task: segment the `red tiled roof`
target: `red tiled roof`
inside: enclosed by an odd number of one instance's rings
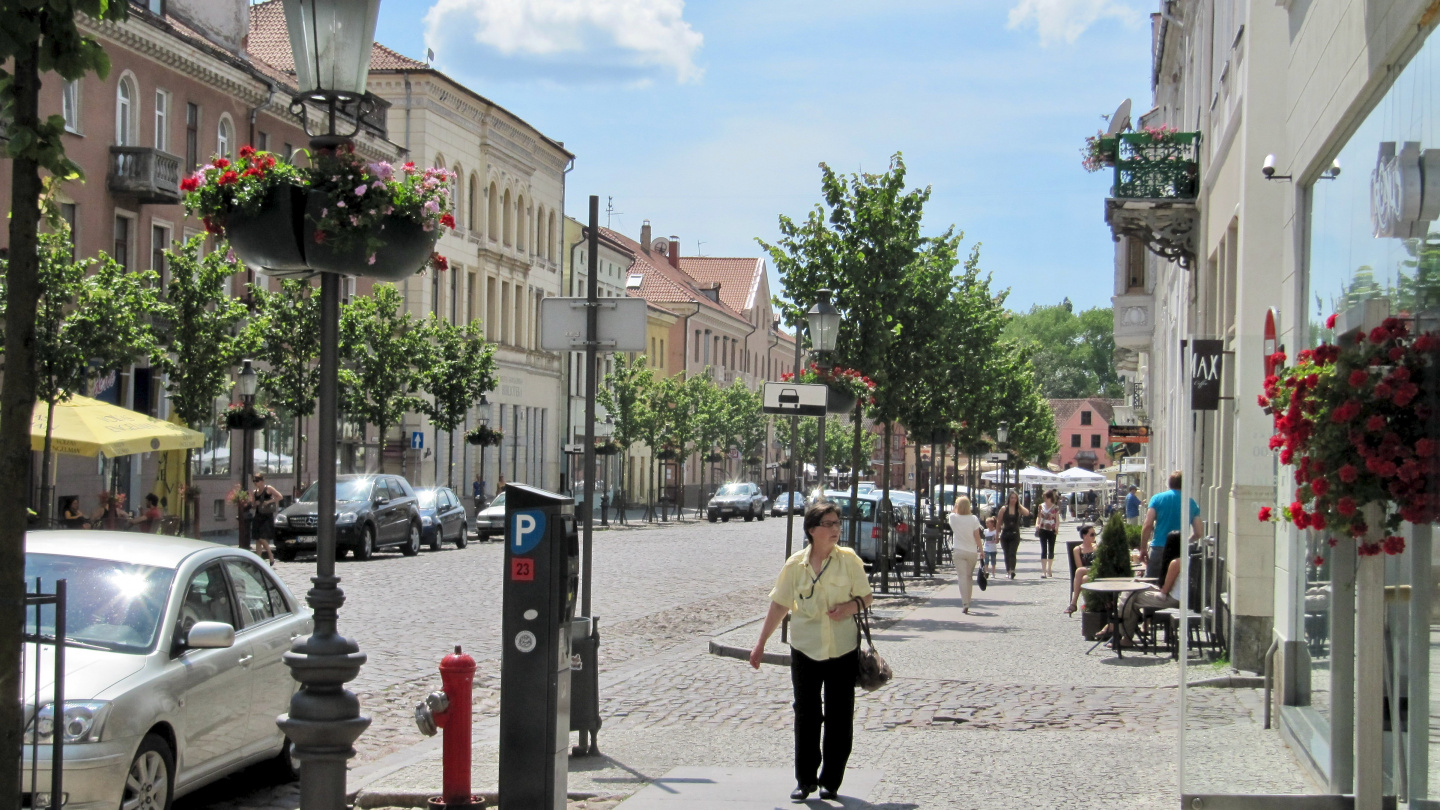
[[[247,49],[250,54],[293,76],[294,72],[294,60],[283,10],[280,0],[266,0],[250,6],[250,28]],[[370,66],[372,70],[387,70],[428,69],[427,64],[402,55],[376,41],[372,50]]]
[[[754,297],[759,288],[760,279],[765,270],[763,260],[754,258],[682,257],[680,259],[680,268],[697,281],[703,283],[720,283],[720,300],[736,312],[743,312],[755,304]]]
[[[1097,397],[1091,398],[1061,399],[1050,399],[1049,403],[1055,416],[1055,421],[1057,426],[1065,425],[1081,407],[1088,404],[1090,408],[1100,415],[1103,424],[1107,424],[1112,420],[1114,407],[1123,403],[1123,401]]]
[[[629,296],[642,298],[653,303],[676,302],[689,302],[745,322],[744,316],[721,301],[717,303],[701,293],[695,280],[684,272],[671,267],[664,257],[647,253],[641,249],[639,243],[620,233],[603,227],[600,232],[605,238],[620,245],[634,257],[627,274],[640,274],[642,278],[640,287],[626,289]]]

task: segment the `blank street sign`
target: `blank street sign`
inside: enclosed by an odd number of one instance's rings
[[[610,352],[625,351],[645,352],[647,312],[645,299],[613,298],[598,301],[597,350]],[[583,351],[586,332],[586,311],[584,298],[551,297],[541,300],[541,347],[548,351]]]
[[[767,413],[806,416],[825,416],[827,412],[828,387],[824,385],[777,382],[765,382],[762,412]]]
[[[1003,452],[987,453],[984,457],[986,461],[995,462],[1002,462],[1008,460],[1008,453]]]

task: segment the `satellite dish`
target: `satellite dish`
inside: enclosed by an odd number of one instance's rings
[[[1131,100],[1126,98],[1119,106],[1109,120],[1109,125],[1105,133],[1105,137],[1113,137],[1130,128],[1131,124],[1130,116],[1131,106]]]
[[[652,251],[653,251],[662,255],[668,255],[670,245],[669,241],[664,238],[658,238],[652,241]]]

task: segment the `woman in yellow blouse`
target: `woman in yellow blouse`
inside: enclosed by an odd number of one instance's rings
[[[872,594],[862,561],[851,549],[838,547],[841,523],[840,508],[833,502],[820,500],[806,509],[802,526],[810,544],[787,560],[770,595],[771,603],[758,640],[750,655],[750,665],[758,670],[767,641],[786,615],[790,615],[791,674],[795,700],[795,768],[797,785],[790,799],[803,802],[818,787],[821,799],[836,799],[852,744],[855,681],[857,673],[858,630],[852,618],[858,612],[857,597],[869,606]]]

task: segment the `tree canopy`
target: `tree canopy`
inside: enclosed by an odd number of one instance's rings
[[[1011,313],[1003,333],[1004,337],[1033,350],[1032,361],[1037,382],[1047,398],[1120,397],[1122,393],[1120,381],[1114,366],[1113,316],[1111,308],[1093,308],[1076,313],[1068,300],[1058,305],[1035,305],[1027,313]]]

